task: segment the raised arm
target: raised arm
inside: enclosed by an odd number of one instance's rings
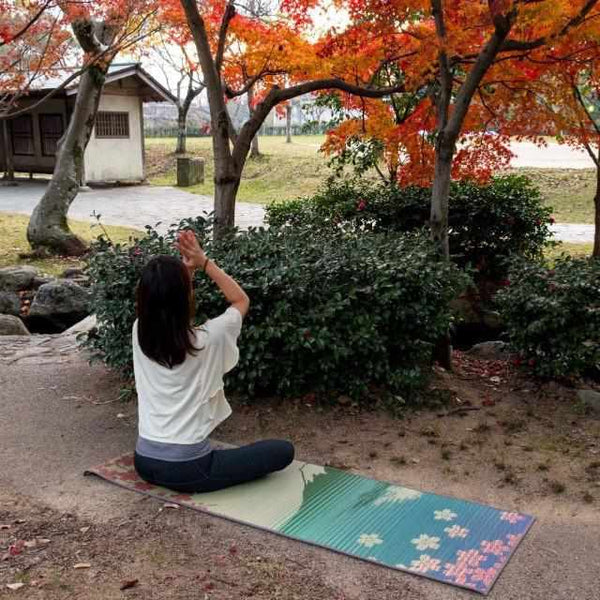
[[[179,233],[177,246],[182,256],[183,263],[191,270],[201,269],[213,280],[230,304],[240,312],[243,317],[247,314],[250,302],[248,296],[237,282],[208,258],[200,246],[195,234],[191,231],[187,230]]]

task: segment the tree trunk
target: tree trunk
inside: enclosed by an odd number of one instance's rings
[[[177,140],[175,154],[186,154],[187,128],[187,111],[185,111],[185,107],[183,106],[178,106],[177,129]]]
[[[250,150],[250,158],[256,158],[260,156],[259,144],[258,135],[258,131],[252,139]],[[251,117],[254,111],[254,91],[252,86],[248,91],[247,96],[249,113]]]
[[[4,146],[5,166],[5,172],[4,179],[10,182],[14,181],[14,168],[12,150],[9,137],[8,123],[5,119],[3,122],[3,142]]]
[[[286,143],[291,143],[292,141],[291,133],[292,117],[292,106],[289,102],[286,106]]]
[[[437,244],[444,259],[449,260],[450,254],[449,250],[448,229],[448,211],[452,164],[454,149],[454,144],[448,140],[441,134],[436,148],[435,165],[435,172],[432,192],[430,222],[432,240]]]
[[[260,156],[258,134],[256,134],[253,138],[252,140],[250,152],[250,157],[252,158],[256,158]]]
[[[234,226],[235,222],[235,202],[240,183],[240,177],[233,177],[215,181],[215,218],[214,235],[215,239],[221,239],[228,230]]]
[[[34,210],[27,229],[27,237],[33,251],[64,255],[82,255],[87,249],[85,243],[69,230],[67,216],[70,205],[77,195],[83,176],[84,152],[89,141],[94,124],[104,80],[105,71],[97,67],[93,67],[81,76],[74,109],[67,130],[59,148],[52,178],[42,198]]]
[[[595,210],[595,231],[593,253],[593,257],[600,257],[600,168],[596,168],[597,183],[596,192],[594,200]]]
[[[32,213],[27,230],[28,241],[35,252],[77,256],[83,254],[87,249],[85,243],[69,230],[67,216],[70,205],[77,195],[84,173],[84,154],[93,129],[106,73],[113,56],[106,55],[102,63],[95,64],[83,73],[80,77],[75,105],[66,132],[60,142],[52,178],[42,198]],[[98,21],[81,20],[73,22],[72,29],[83,51],[89,54],[100,54],[113,43],[117,32],[114,28]]]

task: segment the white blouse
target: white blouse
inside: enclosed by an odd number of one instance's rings
[[[213,430],[232,413],[224,394],[223,376],[237,364],[239,357],[237,342],[242,327],[242,315],[235,307],[229,307],[222,315],[206,322],[203,326],[194,329],[194,346],[199,349],[194,355],[188,354],[184,362],[171,368],[158,364],[143,353],[139,345],[136,320],[133,326],[132,335],[134,371],[138,400],[139,435],[147,440],[173,444],[194,444],[205,440]]]

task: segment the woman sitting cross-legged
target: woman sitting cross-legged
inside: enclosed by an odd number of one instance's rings
[[[252,480],[285,468],[293,461],[294,447],[287,441],[269,440],[234,449],[213,449],[208,438],[212,431],[232,413],[224,394],[222,377],[236,365],[239,355],[237,341],[250,301],[240,286],[204,254],[193,232],[184,230],[179,236],[178,247],[183,260],[170,256],[158,256],[150,260],[143,270],[137,289],[137,317],[132,330],[134,372],[138,397],[139,431],[135,454],[135,469],[145,481],[185,493],[209,492]],[[191,275],[198,268],[214,281],[231,305],[224,313],[198,327],[192,325],[194,300]]]

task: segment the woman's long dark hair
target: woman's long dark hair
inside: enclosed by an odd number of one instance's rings
[[[192,354],[198,349],[193,346],[191,318],[193,311],[193,298],[191,277],[185,265],[178,259],[172,256],[160,255],[150,260],[144,268],[136,290],[138,325],[138,341],[142,351],[149,358],[162,365],[170,368],[184,362],[188,353]]]

